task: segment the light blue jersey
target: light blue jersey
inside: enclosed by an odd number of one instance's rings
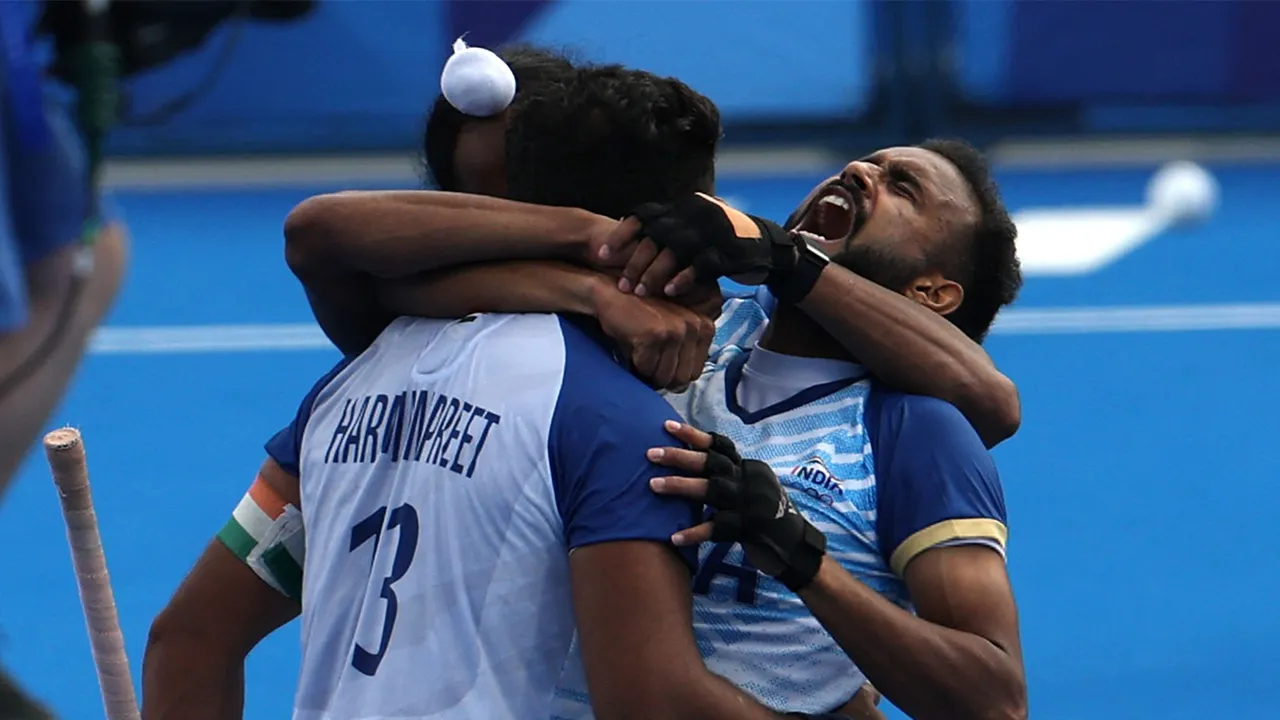
[[[788,357],[753,349],[767,325],[767,313],[753,298],[736,298],[726,302],[706,370],[687,391],[666,398],[690,424],[730,437],[743,455],[770,464],[802,513],[828,536],[828,554],[863,582],[900,607],[911,609],[903,574],[906,564],[921,552],[941,544],[982,543],[1003,551],[1005,518],[1003,498],[992,460],[974,431],[955,408],[941,401],[884,390],[853,363]],[[694,585],[695,634],[708,668],[778,711],[827,713],[851,699],[866,679],[795,594],[751,566],[738,544],[702,545]],[[846,368],[832,380],[810,384],[762,406],[743,407],[743,397],[762,397],[746,386],[768,382],[763,355],[787,359],[798,371],[835,362]],[[590,718],[582,677],[565,677],[558,692],[555,718]],[[788,377],[775,374],[776,384],[785,385]]]

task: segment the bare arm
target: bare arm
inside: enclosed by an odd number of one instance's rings
[[[379,283],[377,297],[381,306],[398,315],[452,319],[478,312],[518,313],[541,312],[561,312],[596,316],[598,293],[612,289],[613,282],[600,273],[566,263],[543,261],[513,261],[463,266]]]
[[[394,315],[379,305],[375,292],[376,282],[468,263],[507,259],[576,257],[581,254],[591,230],[617,222],[576,209],[544,207],[473,195],[419,191],[353,192],[317,196],[304,201],[291,212],[285,222],[286,260],[307,291],[311,307],[326,334],[346,355],[364,350]]]
[[[399,191],[341,193],[314,197],[297,206],[285,222],[286,257],[306,289],[314,312],[324,331],[345,354],[363,351],[395,314],[451,318],[477,311],[583,311],[587,277],[563,266],[549,273],[500,271],[489,279],[480,270],[412,277],[419,273],[483,261],[556,258],[580,260],[605,226],[617,227],[613,221],[580,210],[545,207],[486,197],[442,192]],[[939,397],[958,406],[990,447],[1014,434],[1021,420],[1016,386],[997,370],[983,349],[941,317],[839,266],[829,266],[801,308],[880,378],[907,391]]]
[[[908,392],[946,399],[962,411],[989,448],[1014,434],[1021,418],[1016,386],[997,369],[985,351],[946,319],[907,299],[836,265],[829,265],[800,308],[883,381]],[[596,315],[595,299],[613,287],[600,273],[566,263],[516,262],[454,268],[432,274],[382,283],[379,292],[381,306],[397,314],[453,318],[476,312],[572,312]]]
[[[300,614],[300,606],[271,587],[216,539],[210,543],[186,579],[152,624],[143,663],[143,720],[239,720],[243,715],[245,658],[262,639]],[[268,460],[259,475],[286,498],[296,502],[296,481],[272,461]]]
[[[975,545],[935,548],[918,555],[906,568],[905,577],[918,617],[896,606],[846,572],[837,562],[827,557],[813,583],[799,593],[809,609],[880,691],[910,716],[922,720],[975,718],[1020,720],[1027,716],[1026,690],[1014,600],[1002,556],[991,548]]]
[[[904,391],[939,398],[957,406],[977,431],[989,448],[1013,435],[1020,424],[1020,404],[1015,384],[997,369],[985,351],[945,318],[834,263],[827,266],[810,293],[799,307],[881,380]]]
[[[657,388],[683,388],[700,376],[715,330],[714,319],[719,313],[722,300],[717,288],[701,288],[683,298],[688,302],[697,302],[699,306],[688,309],[660,299],[643,298],[618,291],[614,279],[591,270],[561,262],[543,261],[514,261],[455,267],[422,276],[382,282],[378,295],[382,304],[397,314],[428,317],[457,318],[476,312],[565,312],[595,317],[604,333],[618,344],[618,349],[630,360],[632,372]]]
[[[601,720],[761,720],[780,717],[705,668],[692,635],[692,603],[688,568],[672,549],[653,542],[634,541],[605,543],[578,548],[570,557],[573,598],[586,673],[595,716]]]
[[[143,720],[238,720],[242,717],[244,696],[244,661],[251,649],[266,636],[298,615],[299,606],[266,584],[216,539],[208,547],[165,609],[157,616],[150,629],[143,667]]]
[[[591,233],[604,225],[611,227],[617,222],[579,209],[535,205],[477,195],[430,191],[340,192],[308,198],[292,210],[285,222],[286,251],[291,267],[309,274],[356,273],[381,278],[393,278],[458,265],[495,260],[580,258],[585,252]]]

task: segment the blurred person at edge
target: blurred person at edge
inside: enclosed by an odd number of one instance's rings
[[[15,476],[20,465],[65,392],[87,348],[91,333],[105,317],[122,283],[126,263],[127,233],[118,219],[105,212],[90,185],[86,154],[65,99],[67,90],[48,77],[40,55],[29,41],[35,3],[1,2],[0,7],[0,497]],[[42,720],[53,717],[0,669],[0,718],[7,720]]]

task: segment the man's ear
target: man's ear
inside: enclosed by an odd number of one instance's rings
[[[962,304],[964,297],[964,290],[957,282],[948,279],[939,273],[933,272],[919,277],[912,281],[903,294],[912,300],[941,315],[945,316],[956,310]]]

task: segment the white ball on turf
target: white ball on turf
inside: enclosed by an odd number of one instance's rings
[[[1152,178],[1147,187],[1147,205],[1153,212],[1172,223],[1177,224],[1202,221],[1211,216],[1217,205],[1219,197],[1219,187],[1215,178],[1201,165],[1188,161],[1175,161],[1162,166]]]

